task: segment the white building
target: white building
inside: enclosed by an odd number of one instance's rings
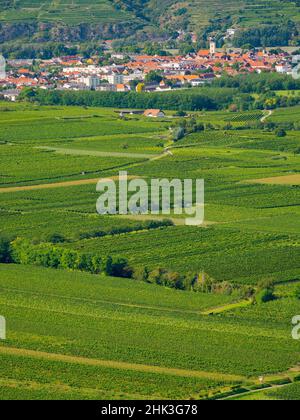
[[[95,76],[86,76],[88,77],[84,77],[80,78],[80,82],[84,84],[90,89],[95,89],[100,85],[100,81],[99,77]]]
[[[120,84],[124,84],[124,75],[122,74],[114,73],[112,74],[106,75],[105,78],[109,83],[115,85]]]
[[[292,72],[292,68],[289,64],[283,63],[285,64],[280,64],[276,65],[276,67],[275,68],[277,73],[284,74],[291,74]]]
[[[17,102],[16,101],[20,93],[20,91],[18,90],[6,90],[8,91],[3,91],[2,94],[5,99],[13,102]],[[0,94],[1,96],[1,92]]]

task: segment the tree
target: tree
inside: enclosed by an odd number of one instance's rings
[[[163,283],[163,278],[166,272],[167,271],[162,268],[156,268],[156,269],[150,272],[148,278],[148,282],[152,284],[157,284],[162,285]]]
[[[274,281],[267,279],[261,281],[258,285],[258,290],[256,294],[256,302],[259,304],[266,303],[275,300],[275,293],[274,295],[275,289]]]
[[[7,238],[3,237],[0,237],[0,263],[7,263],[11,262],[11,251],[10,242]]]
[[[173,140],[176,142],[184,138],[185,136],[185,132],[184,128],[180,126],[181,127],[176,127],[173,131]]]
[[[163,78],[159,72],[154,71],[150,71],[146,76],[145,78],[145,82],[148,83],[160,83],[163,79]]]
[[[283,129],[277,129],[275,132],[276,136],[282,138],[287,136],[287,134],[285,130]]]
[[[145,85],[144,83],[138,83],[138,85],[136,87],[136,92],[138,93],[142,93],[144,89]]]
[[[116,257],[112,258],[110,255],[107,259],[106,266],[106,271],[105,269],[106,274],[113,277],[130,278],[132,277],[133,273],[133,271],[128,262],[127,259],[120,257]]]
[[[149,271],[147,267],[137,267],[139,268],[135,268],[133,273],[133,277],[135,280],[140,281],[146,282],[148,279],[149,275]]]

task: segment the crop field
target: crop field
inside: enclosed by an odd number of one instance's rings
[[[121,119],[115,109],[68,107],[46,107],[20,103],[13,104],[1,102],[0,107],[0,237],[27,238],[35,244],[51,241],[59,249],[105,258],[109,256],[126,258],[130,267],[154,270],[160,267],[182,274],[205,273],[218,282],[233,285],[233,293],[205,293],[177,290],[136,280],[26,265],[0,264],[0,314],[6,317],[8,323],[7,340],[0,343],[0,399],[207,399],[234,392],[234,388],[243,387],[249,394],[235,398],[300,399],[297,383],[279,388],[276,381],[283,378],[294,379],[299,361],[299,343],[291,338],[291,319],[300,311],[295,291],[300,279],[300,193],[298,180],[300,169],[300,131],[287,129],[286,137],[278,137],[275,132],[256,128],[262,117],[280,124],[299,122],[300,108],[280,109],[267,116],[262,112],[201,112],[193,114],[197,122],[215,125],[202,132],[191,134],[175,143],[171,142],[169,126],[177,121],[174,115],[163,120],[148,119],[141,116]],[[149,226],[149,217],[100,216],[96,213],[97,179],[117,176],[120,170],[126,170],[131,178],[141,177],[150,184],[152,178],[205,179],[205,224],[198,227],[184,226],[184,217],[172,214],[168,216],[179,223]],[[264,280],[274,281],[277,300],[255,306],[241,299],[238,289],[250,287],[255,289]],[[272,388],[255,392],[262,374]]]

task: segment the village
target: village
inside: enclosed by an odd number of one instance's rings
[[[103,65],[96,56],[87,59],[78,55],[54,58],[46,60],[12,59],[6,62],[6,71],[2,71],[0,75],[0,94],[5,100],[16,101],[22,89],[27,87],[44,89],[73,90],[77,91],[88,90],[111,92],[161,92],[179,89],[203,86],[224,75],[235,76],[239,74],[270,72],[275,72],[288,75],[292,74],[293,65],[298,63],[300,57],[281,50],[253,50],[249,51],[217,49],[215,41],[211,40],[208,50],[201,50],[196,54],[189,54],[185,56],[157,56],[130,54],[110,53],[109,64]]]

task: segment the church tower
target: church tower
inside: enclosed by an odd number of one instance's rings
[[[216,44],[215,40],[211,38],[210,41],[210,54],[211,56],[215,55],[216,51]]]

